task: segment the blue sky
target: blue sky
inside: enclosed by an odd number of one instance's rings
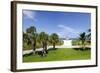
[[[23,31],[25,32],[27,28],[29,28],[31,26],[35,26],[37,28],[37,32],[39,33],[44,31],[45,32],[49,34],[49,35],[53,33],[57,33],[60,37],[60,38],[64,38],[66,37],[70,38],[74,38],[78,37],[81,32],[85,32],[91,27],[91,23],[90,18],[91,20],[91,14],[89,13],[84,13],[80,12],[82,13],[76,12],[60,12],[56,11],[58,12],[54,11],[37,11],[27,10],[23,10]]]

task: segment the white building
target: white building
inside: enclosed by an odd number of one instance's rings
[[[64,42],[62,46],[72,46],[72,40],[64,38],[60,39],[64,41],[62,42]]]
[[[72,46],[72,40],[63,40],[64,42],[63,46]]]

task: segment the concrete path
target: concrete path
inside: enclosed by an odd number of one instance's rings
[[[68,49],[73,48],[80,48],[82,46],[55,46],[57,48],[70,48]],[[23,55],[32,53],[34,51],[32,50],[25,50],[24,52],[23,50]],[[40,48],[36,49],[36,51],[42,51],[43,49],[44,48]],[[47,48],[48,50],[52,48],[53,46],[48,46]],[[89,47],[91,46],[87,46],[85,47]]]

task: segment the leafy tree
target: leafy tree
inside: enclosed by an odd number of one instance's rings
[[[55,46],[58,41],[59,43],[59,37],[56,33],[52,33],[54,34],[51,34],[50,39],[50,41],[53,45],[54,50],[55,48]]]

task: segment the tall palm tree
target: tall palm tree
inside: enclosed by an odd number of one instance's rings
[[[34,26],[30,26],[32,27],[27,28],[26,32],[27,32],[29,40],[31,41],[33,52],[35,55],[36,45],[36,41],[38,34],[36,32],[36,28]]]
[[[39,41],[42,45],[44,51],[47,51],[47,46],[48,38],[48,34],[44,33],[46,32],[41,32],[39,35],[38,40],[39,38]]]
[[[59,37],[56,33],[52,33],[54,34],[51,34],[50,39],[50,41],[53,45],[54,50],[55,48],[55,46],[58,41],[59,43]]]
[[[86,33],[84,32],[80,34],[80,38],[79,38],[81,41],[82,47],[84,50],[85,46],[86,36]]]
[[[87,39],[90,44],[91,42],[91,29],[88,29]]]

